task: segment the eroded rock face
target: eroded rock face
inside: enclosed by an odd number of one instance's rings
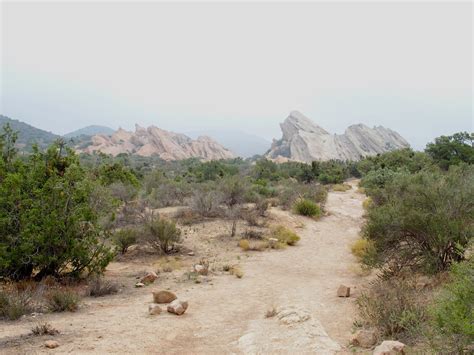
[[[330,133],[317,125],[298,111],[293,111],[280,126],[283,134],[280,140],[274,140],[271,149],[266,153],[266,157],[280,162],[290,160],[305,162],[309,163],[316,160],[322,160],[322,161],[334,159],[343,160],[359,160],[363,157],[398,149],[410,147],[408,142],[395,131],[379,126],[370,128],[362,124],[353,125],[347,128],[344,134],[340,135]]]
[[[233,153],[209,137],[205,136],[201,136],[194,140],[184,135],[168,131],[152,126],[145,128],[136,125],[135,133],[120,129],[110,136],[98,135],[92,137],[92,144],[82,149],[78,149],[79,152],[90,153],[98,151],[115,156],[122,153],[128,153],[143,156],[149,156],[156,155],[165,160],[180,160],[194,157],[206,160],[212,160],[234,158]]]

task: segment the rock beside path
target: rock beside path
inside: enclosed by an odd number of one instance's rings
[[[177,296],[172,292],[164,290],[160,291],[154,291],[153,293],[153,297],[154,303],[162,304],[167,303],[169,303],[177,299]]]
[[[176,299],[168,305],[167,310],[170,313],[177,314],[175,315],[180,315],[184,314],[188,307],[188,302],[184,301],[181,301],[177,299]]]
[[[390,340],[388,341],[384,341],[378,346],[374,349],[373,355],[397,355],[399,354],[404,355],[405,353],[404,349],[406,345],[398,341],[394,341]]]

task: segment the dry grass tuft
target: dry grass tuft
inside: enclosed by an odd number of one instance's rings
[[[39,323],[34,326],[31,330],[31,334],[36,336],[53,335],[53,336],[58,334],[61,333],[50,324],[46,322],[43,323]]]

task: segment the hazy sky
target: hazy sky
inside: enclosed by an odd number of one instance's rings
[[[150,125],[181,132],[223,127],[240,129],[269,139],[282,136],[278,124],[293,110],[299,110],[329,131],[340,133],[350,124],[382,125],[397,130],[417,148],[438,135],[473,129],[472,100],[472,6],[471,2],[457,3],[392,3],[360,2],[342,3],[153,3],[149,2],[21,3],[3,3],[1,7],[2,52],[0,113],[57,133],[63,133],[92,124],[131,129],[135,123]]]

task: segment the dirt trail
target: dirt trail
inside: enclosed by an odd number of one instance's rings
[[[364,196],[355,192],[356,187],[353,181],[354,188],[347,192],[330,192],[326,207],[330,215],[317,221],[276,210],[271,211],[283,220],[304,224],[303,228],[298,230],[302,240],[296,246],[276,251],[255,253],[240,263],[245,274],[241,280],[231,276],[214,277],[210,283],[184,287],[178,285],[176,291],[180,297],[189,301],[190,307],[185,315],[178,317],[165,312],[158,316],[147,316],[147,306],[151,300],[150,289],[136,289],[133,294],[109,296],[103,299],[88,301],[87,306],[75,314],[51,314],[42,316],[57,328],[62,330],[62,335],[54,338],[62,344],[53,353],[132,353],[136,354],[163,353],[179,354],[198,353],[202,354],[219,353],[306,353],[329,354],[346,352],[355,311],[354,298],[336,298],[336,290],[340,284],[350,285],[355,295],[365,280],[354,272],[356,262],[350,251],[350,243],[357,238],[362,219],[362,201]],[[20,335],[28,333],[32,323],[26,320],[15,323],[0,323],[0,353],[36,353],[47,352],[42,346],[44,339],[28,337],[18,341]],[[265,312],[274,305],[280,312],[276,317],[264,318]]]

